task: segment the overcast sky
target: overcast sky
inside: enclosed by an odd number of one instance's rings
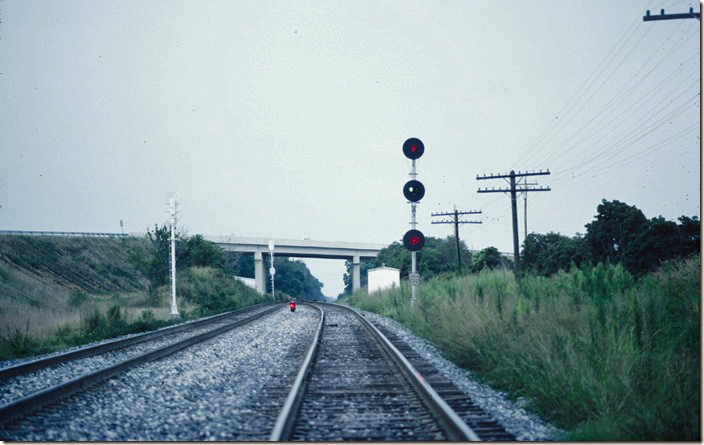
[[[553,190],[528,194],[528,232],[584,233],[602,199],[619,200],[638,207],[650,218],[660,215],[669,219],[700,214],[700,22],[694,19],[642,22],[646,9],[676,13],[700,9],[697,2],[679,0],[523,1],[473,0],[433,1],[23,1],[3,0],[0,9],[0,230],[120,231],[120,218],[128,231],[137,232],[167,220],[166,205],[172,192],[181,195],[181,223],[195,234],[392,243],[409,230],[410,209],[401,192],[412,166],[400,149],[408,137],[422,138],[427,150],[416,166],[427,193],[418,208],[419,228],[428,236],[447,237],[454,227],[432,223],[431,212],[478,209],[484,213],[466,218],[484,223],[460,226],[460,236],[473,250],[493,246],[512,252],[510,197],[500,193],[478,194],[478,187],[506,187],[505,180],[476,180],[477,175],[550,169],[552,175],[530,177],[530,181]],[[305,260],[330,297],[342,291],[343,261]],[[519,222],[523,241],[523,198],[519,199]]]

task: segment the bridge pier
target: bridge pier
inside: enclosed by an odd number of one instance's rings
[[[264,266],[262,252],[258,251],[254,251],[254,262],[255,284],[255,289],[262,295],[266,293],[265,285]]]
[[[361,279],[360,256],[356,255],[352,257],[352,292],[355,292],[361,288]]]

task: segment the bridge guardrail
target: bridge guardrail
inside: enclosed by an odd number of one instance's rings
[[[94,232],[71,232],[49,231],[33,231],[11,230],[0,230],[0,235],[17,235],[40,236],[87,237],[127,237],[130,235],[123,233]]]

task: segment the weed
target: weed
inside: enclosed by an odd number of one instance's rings
[[[74,308],[82,306],[87,300],[88,302],[89,297],[87,293],[80,291],[76,292],[75,292],[70,296],[69,301],[69,306],[73,307]]]
[[[412,311],[401,289],[371,296],[358,292],[349,297],[350,304],[394,318],[438,346],[456,363],[477,372],[486,381],[516,397],[529,398],[532,410],[570,432],[573,440],[700,440],[700,261],[698,257],[689,260],[666,263],[659,271],[636,280],[620,265],[601,264],[562,271],[549,278],[525,275],[518,286],[511,275],[503,271],[485,271],[469,276],[431,280],[418,288],[419,310]]]
[[[27,329],[23,330],[16,328],[4,335],[0,335],[0,359],[6,359],[18,357],[24,357],[29,356],[40,351],[44,352],[46,349],[37,341],[27,333]]]

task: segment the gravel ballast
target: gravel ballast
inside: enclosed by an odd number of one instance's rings
[[[105,367],[124,361],[202,333],[210,331],[233,322],[233,320],[226,320],[203,326],[194,328],[184,332],[178,332],[123,348],[102,353],[98,355],[75,360],[35,371],[29,374],[16,377],[0,382],[0,405],[5,404],[38,391],[60,384],[72,379],[98,370]]]
[[[559,440],[566,434],[561,430],[543,421],[508,399],[505,394],[478,382],[472,377],[472,373],[461,368],[444,358],[441,351],[423,339],[418,337],[405,327],[394,320],[373,313],[355,309],[373,323],[378,326],[382,326],[395,334],[419,354],[431,363],[435,368],[469,396],[488,414],[494,417],[503,427],[520,441],[544,441]]]
[[[82,440],[105,441],[164,441],[236,440],[242,436],[264,440],[268,437],[271,414],[256,410],[258,396],[267,381],[299,365],[281,357],[291,356],[287,352],[299,344],[308,344],[318,320],[318,312],[301,304],[295,314],[285,308],[254,322],[160,360],[142,365],[19,421],[0,430],[0,439],[39,441],[52,440],[69,441]]]

